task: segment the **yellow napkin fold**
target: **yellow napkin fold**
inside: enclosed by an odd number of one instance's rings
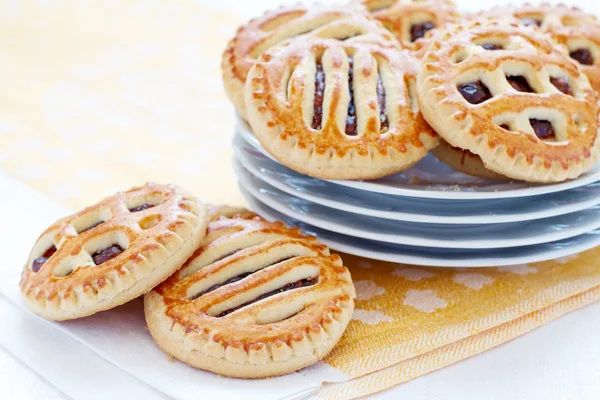
[[[580,254],[552,261],[497,268],[428,268],[386,263],[345,255],[344,262],[349,265],[357,291],[356,307],[352,322],[339,344],[324,361],[345,374],[347,382],[323,386],[319,397],[326,399],[353,398],[382,390],[480,353],[538,327],[568,312],[600,299],[600,247]]]
[[[226,43],[241,20],[201,6],[192,0],[152,2],[145,1],[47,2],[24,0],[0,4],[0,168],[62,204],[77,210],[112,192],[149,181],[173,182],[190,189],[209,202],[243,204],[231,166],[231,142],[234,125],[233,111],[223,92],[220,75],[220,57]],[[324,361],[346,377],[342,383],[326,384],[318,395],[326,399],[351,398],[379,391],[479,353],[511,339],[576,308],[597,300],[600,295],[600,248],[567,259],[512,267],[461,270],[404,266],[342,255],[355,280],[358,297],[353,320],[341,342]]]

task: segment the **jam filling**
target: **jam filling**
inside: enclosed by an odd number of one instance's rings
[[[196,295],[189,299],[193,300],[214,291],[222,287],[241,280],[248,276],[252,274],[252,272],[248,272],[250,273],[244,273],[231,278],[228,280],[218,284],[216,284],[210,287]]]
[[[105,249],[100,250],[93,254],[92,257],[93,260],[96,265],[100,265],[116,257],[125,250],[118,245],[113,245]]]
[[[565,94],[573,96],[573,93],[571,89],[567,78],[565,77],[557,78],[551,77],[550,80],[553,85],[560,91]]]
[[[458,90],[469,103],[474,104],[479,104],[493,97],[492,96],[487,87],[480,81],[463,84],[458,86]]]
[[[555,139],[555,133],[551,122],[546,120],[530,119],[530,123],[537,137],[544,140],[551,139]]]
[[[593,65],[594,63],[594,59],[592,54],[589,49],[581,48],[570,52],[570,57],[576,60],[581,64],[586,65]]]
[[[423,22],[425,23],[412,25],[410,30],[411,36],[411,41],[413,42],[419,39],[424,37],[427,32],[434,28],[435,28],[435,24],[432,22]]]
[[[57,250],[55,246],[51,246],[42,256],[35,259],[32,264],[32,270],[37,273],[41,268],[47,261]]]
[[[141,211],[154,207],[155,205],[148,203],[146,203],[139,206],[132,208],[129,209],[130,212],[137,212]]]
[[[381,133],[387,132],[389,128],[389,122],[387,118],[386,111],[386,96],[382,81],[380,75],[377,82],[377,92],[378,102],[380,113],[380,129]]]
[[[249,305],[271,296],[287,291],[294,289],[305,287],[312,286],[316,284],[319,278],[309,278],[307,279],[303,279],[286,285],[280,288],[267,293],[263,294],[256,298],[250,301],[225,311],[216,316],[217,318],[225,316],[231,313]]]
[[[532,26],[534,25],[540,27],[542,24],[542,20],[534,18],[528,17],[530,18],[523,18],[521,21],[524,26]]]
[[[357,136],[357,123],[356,110],[354,101],[353,80],[353,59],[349,57],[349,73],[348,78],[350,99],[348,109],[345,131],[346,135],[353,136]]]
[[[221,283],[216,284],[210,287],[194,296],[189,299],[193,300],[211,292],[220,288],[236,282],[241,280],[257,271],[243,273],[233,277],[228,280]],[[293,256],[287,257],[276,261],[271,265],[286,261],[295,257]],[[242,250],[240,249],[223,256],[214,262],[218,261],[236,253]]]
[[[512,87],[516,90],[520,92],[527,92],[532,93],[533,91],[526,78],[522,76],[507,76],[507,80]]]
[[[314,107],[314,111],[312,124],[312,128],[317,130],[321,129],[322,125],[323,102],[324,98],[325,82],[325,77],[322,64],[317,64],[316,72],[315,77],[315,86]]]
[[[506,124],[502,124],[501,126],[500,124],[500,127],[506,130],[510,131],[510,127]]]
[[[503,50],[504,48],[503,46],[495,44],[487,43],[489,44],[482,44],[484,45],[480,46],[486,50],[494,51],[495,50]]]

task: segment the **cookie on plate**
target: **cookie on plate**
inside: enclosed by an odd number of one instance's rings
[[[331,7],[315,6],[308,8],[303,6],[285,7],[266,12],[263,16],[254,19],[239,28],[234,38],[230,40],[222,58],[222,69],[224,85],[227,94],[237,111],[243,118],[247,120],[243,94],[245,81],[249,70],[263,52],[287,39],[302,35],[340,39],[350,42],[364,41],[369,42],[373,41],[393,46],[398,46],[397,40],[377,21],[368,15],[364,7],[356,4],[348,7]]]
[[[479,17],[486,17],[491,19],[500,18],[506,16],[514,18],[522,24],[527,26],[538,27],[543,32],[547,33],[556,42],[566,47],[570,57],[578,62],[582,70],[588,77],[594,89],[598,92],[600,91],[600,23],[596,17],[575,7],[564,5],[552,5],[545,3],[540,5],[533,5],[529,4],[519,7],[507,7],[495,8],[487,12],[479,14]]]
[[[407,51],[366,43],[350,43],[318,38],[298,38],[272,48],[262,55],[250,72],[247,80],[245,92],[249,123],[262,146],[281,163],[301,173],[324,179],[374,179],[405,170],[427,155],[428,151],[438,145],[438,137],[422,117],[417,105],[415,84],[418,67],[417,61]]]
[[[600,143],[598,139],[598,97],[578,65],[560,50],[539,31],[516,24],[487,21],[476,21],[447,27],[433,38],[424,57],[418,79],[418,98],[421,111],[426,119],[440,135],[452,146],[467,150],[481,158],[486,168],[510,178],[533,182],[555,182],[575,178],[592,167],[597,160]]]
[[[194,196],[175,186],[150,184],[111,196],[92,206],[56,222],[41,235],[35,244],[23,271],[20,286],[28,307],[40,316],[52,320],[65,320],[83,317],[123,304],[145,293],[164,280],[181,266],[199,246],[206,233],[207,219],[206,207]]]
[[[441,161],[458,171],[468,175],[484,179],[493,180],[508,180],[508,177],[496,173],[486,168],[480,157],[467,150],[451,146],[444,140],[440,140],[440,144],[436,148],[432,150],[432,153]]]
[[[447,23],[456,22],[460,19],[460,15],[457,10],[456,4],[451,0],[362,0],[360,3],[366,7],[372,14],[377,19],[383,23],[385,27],[393,33],[402,46],[404,48],[419,52],[422,48],[426,41],[424,39],[428,32],[441,27]]]
[[[280,222],[268,222],[245,210],[226,208],[217,209],[212,215],[216,218],[209,223],[207,235],[202,245],[179,271],[146,295],[144,301],[146,320],[151,334],[160,348],[177,359],[195,367],[231,377],[259,378],[287,374],[314,363],[330,352],[342,335],[351,317],[355,292],[349,272],[343,265],[339,256],[330,254],[328,248],[296,228],[289,228]]]

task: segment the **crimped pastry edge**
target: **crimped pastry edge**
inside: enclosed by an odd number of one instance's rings
[[[244,120],[248,120],[247,109],[244,99],[244,86],[246,80],[240,76],[244,74],[239,71],[242,62],[236,54],[236,48],[248,40],[246,29],[252,30],[256,24],[268,22],[283,14],[303,10],[308,12],[312,11],[305,6],[298,4],[290,6],[281,6],[277,8],[265,11],[262,15],[251,19],[238,28],[233,38],[229,40],[222,56],[221,63],[222,76],[224,84],[224,88],[227,96],[232,103],[239,114]],[[349,18],[354,14],[361,14],[362,16],[371,18],[369,14],[363,6],[356,2],[349,11],[341,6],[335,6],[325,7],[316,14],[337,12],[342,15],[339,19]],[[310,35],[313,31],[310,31],[298,36]],[[296,36],[287,39],[292,39]]]
[[[419,138],[422,146],[416,146],[411,143],[405,144],[406,152],[400,153],[393,146],[377,149],[374,144],[368,147],[368,154],[362,155],[355,149],[349,151],[341,157],[336,154],[334,149],[330,148],[321,154],[314,143],[309,143],[304,149],[297,146],[297,138],[293,135],[284,135],[285,127],[278,123],[272,125],[271,121],[280,119],[268,104],[269,98],[277,96],[273,93],[266,94],[261,79],[254,79],[261,77],[265,72],[265,68],[260,62],[265,56],[271,58],[271,53],[287,46],[287,41],[263,54],[249,72],[244,91],[248,121],[261,145],[277,160],[284,165],[303,174],[322,179],[344,179],[348,180],[375,179],[387,176],[406,170],[414,165],[427,155],[429,151],[439,145],[439,139],[437,135],[433,136],[424,131],[420,133]],[[253,95],[257,92],[263,93],[260,99]],[[311,41],[307,41],[304,45],[308,46]]]
[[[481,134],[475,137],[462,135],[458,141],[456,132],[461,130],[459,124],[452,118],[443,121],[437,119],[438,111],[424,103],[421,99],[428,95],[422,93],[419,87],[418,92],[419,106],[422,113],[430,124],[442,138],[455,147],[464,148],[481,157],[487,169],[504,176],[514,179],[537,183],[548,183],[559,182],[576,178],[593,167],[597,161],[600,154],[600,125],[597,130],[597,135],[590,152],[590,157],[583,158],[578,162],[570,162],[569,168],[565,169],[556,161],[552,163],[552,168],[544,167],[544,160],[539,157],[535,157],[532,163],[518,156],[512,157],[508,154],[508,149],[503,144],[493,149],[489,147],[487,134]],[[447,115],[451,115],[459,109],[452,109]],[[452,127],[452,133],[449,133],[448,125]]]
[[[71,285],[68,289],[56,290],[43,290],[39,287],[33,286],[31,281],[26,278],[29,262],[23,268],[20,288],[26,304],[33,312],[47,319],[59,321],[74,319],[91,315],[123,304],[147,292],[166,279],[181,266],[200,245],[205,235],[208,221],[207,207],[194,196],[178,187],[177,193],[195,200],[199,213],[188,212],[194,215],[197,223],[195,228],[187,239],[183,240],[178,229],[169,230],[184,242],[177,250],[170,250],[164,245],[155,240],[151,246],[147,243],[142,246],[146,255],[137,254],[134,260],[130,259],[123,263],[119,271],[110,271],[109,275],[96,277],[93,282],[87,281]],[[54,226],[62,221],[83,213],[106,200],[106,199],[79,212],[60,219]],[[169,254],[163,261],[153,262],[152,258],[160,258],[165,252]],[[54,232],[48,229],[36,241],[36,245],[45,236]]]
[[[352,150],[342,157],[338,157],[331,148],[324,154],[317,154],[315,145],[311,144],[306,148],[297,147],[295,141],[291,136],[281,141],[281,134],[285,130],[280,127],[269,128],[266,123],[270,118],[266,117],[263,121],[264,136],[257,134],[257,138],[263,147],[280,163],[300,173],[316,178],[332,180],[362,180],[375,179],[391,175],[408,169],[424,158],[428,153],[429,149],[435,148],[439,144],[439,139],[425,134],[419,135],[424,147],[409,146],[406,153],[398,153],[392,146],[386,149],[387,155],[382,156],[379,150],[373,146],[369,146],[369,155],[360,155],[356,150]]]
[[[320,325],[314,325],[306,332],[301,332],[306,342],[310,344],[311,351],[294,355],[294,348],[282,340],[275,343],[265,343],[269,357],[261,363],[251,363],[248,349],[249,343],[243,343],[242,349],[245,353],[247,362],[241,363],[237,362],[231,352],[227,352],[227,348],[214,339],[217,334],[210,330],[202,332],[194,331],[187,333],[185,328],[167,316],[163,297],[155,291],[151,291],[144,296],[144,307],[147,324],[153,339],[164,352],[193,367],[211,371],[225,376],[241,378],[260,378],[271,377],[290,373],[314,363],[321,359],[331,351],[343,334],[350,320],[354,306],[352,296],[348,293],[336,296],[331,300],[340,311],[339,313],[332,311],[330,305],[321,319],[332,321],[326,326]],[[273,351],[280,354],[277,361],[273,359]]]
[[[598,125],[593,145],[588,149],[590,153],[589,157],[581,157],[576,161],[570,160],[568,168],[563,168],[557,160],[552,161],[550,168],[543,165],[548,161],[538,156],[534,157],[531,163],[517,153],[511,157],[506,146],[502,145],[492,148],[488,145],[488,135],[484,133],[473,136],[463,128],[458,120],[463,110],[452,102],[438,100],[435,94],[436,86],[429,82],[427,72],[427,54],[423,60],[423,66],[417,77],[417,98],[420,110],[427,121],[442,138],[452,146],[469,150],[481,158],[487,169],[510,178],[537,183],[550,183],[563,181],[576,178],[593,167],[597,161],[600,154],[600,122]],[[465,25],[452,25],[451,28],[463,28],[472,26],[479,27],[485,22],[475,20]],[[598,111],[596,121],[600,121],[600,97],[596,102]],[[588,78],[581,71],[581,78],[589,83]],[[436,47],[435,38],[430,45],[430,49]],[[437,37],[442,37],[443,30]],[[499,25],[495,21],[491,25]],[[448,118],[440,118],[441,114]]]

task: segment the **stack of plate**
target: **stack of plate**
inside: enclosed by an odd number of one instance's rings
[[[279,219],[317,236],[333,249],[374,259],[419,265],[436,266],[475,267],[511,265],[565,257],[600,245],[600,181],[600,165],[575,180],[551,185],[539,185],[522,182],[490,181],[467,176],[452,169],[430,155],[408,171],[373,181],[325,181],[300,174],[278,163],[262,148],[246,123],[239,120],[234,144],[234,166],[242,192],[253,209],[267,219]]]

